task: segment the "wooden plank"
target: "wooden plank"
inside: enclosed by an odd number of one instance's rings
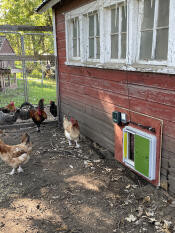
[[[115,105],[116,104],[122,107],[127,108],[129,107],[129,103],[128,98],[127,96],[119,95],[114,93],[101,91],[102,90],[98,90],[91,88],[88,87],[71,84],[66,84],[62,82],[61,83],[61,91],[63,92],[68,91],[68,92],[73,94],[76,96],[77,93],[82,95],[81,96],[80,98],[82,101],[82,97],[86,98],[91,97],[102,103],[104,103],[104,106],[108,104],[108,103],[111,104]]]
[[[175,153],[175,139],[167,136],[163,136],[163,145],[162,146],[164,150]]]
[[[164,119],[170,121],[175,122],[175,118],[174,109],[173,107],[160,104],[146,101],[135,98],[131,98],[130,96],[130,106],[131,110],[146,114],[160,119]]]
[[[112,127],[105,123],[84,113],[79,111],[76,111],[78,110],[74,108],[73,109],[71,105],[67,105],[62,102],[62,111],[66,111],[65,110],[80,122],[80,124],[91,129],[92,131],[96,131],[98,133],[96,134],[103,135],[107,138],[113,142],[114,142],[114,131],[113,127]]]
[[[60,48],[66,48],[66,44],[65,40],[63,40],[59,39],[58,41],[57,39],[57,47]]]
[[[156,87],[160,89],[175,90],[175,75],[159,74],[148,73],[134,72],[129,72],[128,75],[128,81],[130,84],[143,85],[143,86]]]
[[[163,135],[165,135],[170,137],[175,138],[175,123],[168,121],[164,120],[163,125]]]
[[[65,97],[63,97],[62,101],[63,103],[71,105],[74,109],[75,108],[80,111],[84,112],[88,115],[92,117],[96,118],[102,121],[103,122],[104,122],[113,128],[114,126],[114,124],[112,120],[112,115],[102,111],[97,110],[96,107],[86,105],[82,104],[79,102],[75,101],[71,98]]]
[[[65,32],[63,31],[64,32],[60,31],[62,32],[56,31],[57,38],[60,40],[65,40]]]
[[[58,71],[63,72],[68,74],[72,74],[80,76],[86,76],[90,78],[94,78],[93,77],[100,79],[113,81],[118,82],[126,83],[127,81],[127,77],[125,72],[123,71],[117,71],[116,73],[116,70],[101,69],[95,68],[84,67],[70,66],[62,66],[64,65],[60,66],[60,70]],[[58,36],[59,38],[59,35]]]
[[[161,168],[168,169],[169,165],[169,160],[165,158],[162,158],[161,161]]]
[[[91,128],[86,126],[80,122],[80,125],[81,133],[87,137],[88,137],[94,141],[94,142],[98,142],[97,143],[105,148],[106,148],[110,151],[114,153],[114,143],[112,143],[112,141],[108,139],[102,134],[100,134],[96,131]],[[63,114],[67,114],[67,110],[65,108],[64,111],[62,111]]]
[[[161,168],[160,170],[160,174],[166,177],[167,177],[168,173],[168,169]]]
[[[0,55],[0,60],[7,61],[34,61],[49,60],[54,60],[55,58],[55,56],[53,55],[46,55],[30,56],[17,56],[13,55],[15,56],[9,55]]]
[[[175,179],[174,175],[168,175],[169,191],[171,191],[169,192],[175,193]]]
[[[38,26],[22,25],[0,25],[0,31],[30,31],[45,32],[43,31],[48,32],[46,31],[51,32],[53,31],[53,27],[51,26]]]
[[[57,22],[56,25],[56,30],[60,32],[65,32],[65,22]]]
[[[129,85],[129,89],[128,91],[130,96],[133,97],[146,100],[146,101],[159,103],[172,106],[174,107],[175,105],[175,91],[165,90],[158,89],[149,87],[134,85]]]
[[[174,152],[167,151],[166,149],[162,149],[162,158],[165,158],[169,160],[172,158],[174,158],[175,156]]]
[[[128,95],[128,90],[127,85],[122,82],[116,82],[107,80],[99,79],[98,79],[94,77],[88,78],[90,77],[84,76],[78,76],[73,74],[61,73],[60,75],[62,80],[66,81],[67,82],[75,83],[80,85],[84,85],[90,87],[91,87],[108,91],[116,93],[120,93],[124,95]]]
[[[170,158],[169,161],[169,167],[174,169],[175,171],[175,155],[174,158]]]
[[[92,97],[87,96],[83,96],[78,94],[74,95],[76,94],[70,91],[65,90],[67,89],[61,89],[60,91],[62,98],[64,97],[71,98],[78,102],[80,102],[80,99],[82,104],[83,102],[83,104],[96,107],[98,110],[106,112],[110,114],[112,114],[112,110],[113,112],[116,108],[115,105],[102,101],[100,101]]]
[[[58,56],[62,58],[62,57],[65,58],[66,58],[66,49],[64,48],[60,48],[58,51]]]

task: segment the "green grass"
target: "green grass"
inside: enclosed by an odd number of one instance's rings
[[[43,85],[41,84],[41,80],[29,78],[28,81],[28,101],[33,104],[37,104],[39,100],[39,99],[44,98],[45,100],[45,105],[48,105],[50,102],[50,100],[56,101],[56,82],[53,80],[45,80],[43,81]],[[0,92],[0,107],[2,107],[13,101],[15,102],[15,106],[19,106],[18,107],[25,101],[24,94],[24,83],[22,79],[18,79],[17,81],[18,85],[18,88],[14,89],[7,89],[6,92]]]

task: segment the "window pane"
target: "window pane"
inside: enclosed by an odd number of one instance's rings
[[[89,58],[94,58],[94,39],[92,38],[90,39],[89,40]]]
[[[159,12],[158,10],[159,14],[158,21],[158,26],[168,26],[169,24],[169,0],[159,0]]]
[[[127,20],[127,7],[125,6],[126,7],[122,6],[122,32],[126,32],[127,22],[126,18]]]
[[[77,55],[77,39],[73,39],[73,57],[76,57]]]
[[[121,58],[125,59],[126,57],[126,34],[122,34],[121,37]]]
[[[115,33],[118,32],[118,26],[119,22],[118,24],[119,20],[119,8],[115,9],[112,9],[111,12],[111,33]]]
[[[100,38],[98,38],[100,37],[96,38],[96,45],[97,49],[96,58],[99,59],[100,57]]]
[[[112,35],[111,38],[111,58],[118,58],[118,35]]]
[[[141,33],[141,38],[140,53],[140,59],[149,59],[151,58],[152,48],[152,38],[153,32],[151,31],[146,31]]]
[[[99,21],[99,17],[97,13],[96,16],[96,35],[99,36],[100,34]]]
[[[94,15],[90,16],[89,17],[89,36],[94,36]]]
[[[80,56],[80,38],[78,38],[78,56]]]
[[[144,16],[142,24],[142,30],[145,29],[152,29],[153,27],[154,17],[155,1],[156,0],[144,0]]]
[[[156,59],[161,60],[165,60],[167,59],[168,43],[168,29],[159,29],[161,30],[157,30],[157,34],[156,47]]]
[[[73,20],[73,37],[76,38],[77,36],[77,20]]]

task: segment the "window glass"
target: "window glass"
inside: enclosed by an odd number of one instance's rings
[[[117,33],[118,31],[118,26],[119,22],[118,24],[119,20],[119,8],[115,9],[117,8],[111,10],[111,33]]]
[[[91,36],[89,37],[94,36],[94,15],[90,15],[92,16],[89,16],[89,36]]]
[[[144,16],[142,24],[142,30],[147,29],[151,29],[153,28],[154,18],[155,2],[155,0],[144,0]]]
[[[155,58],[158,60],[165,60],[167,59],[168,45],[168,29],[160,29],[162,30],[157,30],[157,34],[156,47],[156,51]]]
[[[149,59],[151,58],[152,48],[152,43],[153,31],[144,31],[146,32],[142,32],[141,35],[141,39],[140,54],[140,59]]]
[[[89,58],[94,58],[94,38],[90,38],[89,41]]]
[[[72,21],[73,33],[72,43],[73,51],[73,57],[79,57],[80,55],[80,35],[79,30],[80,32],[79,27],[79,22],[78,18],[74,18]]]
[[[118,34],[114,34],[116,35],[111,35],[111,58],[115,58],[113,59],[118,58]]]
[[[159,0],[159,4],[158,17],[158,26],[160,27],[164,26],[168,26],[169,24],[169,0]]]
[[[124,32],[126,32],[127,26],[127,7],[126,6],[122,6],[122,27],[121,31]]]
[[[126,34],[122,34],[121,39],[121,58],[124,59],[126,58]]]

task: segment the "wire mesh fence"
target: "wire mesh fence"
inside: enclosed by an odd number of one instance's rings
[[[3,30],[5,31],[0,31],[0,107],[3,107],[7,105],[11,102],[14,102],[16,107],[20,107],[23,102],[27,101],[36,106],[38,102],[42,98],[44,98],[46,107],[48,106],[51,100],[56,102],[56,90],[55,67],[55,58],[53,55],[54,51],[53,44],[53,37],[52,33],[41,32],[25,32],[7,31]]]

